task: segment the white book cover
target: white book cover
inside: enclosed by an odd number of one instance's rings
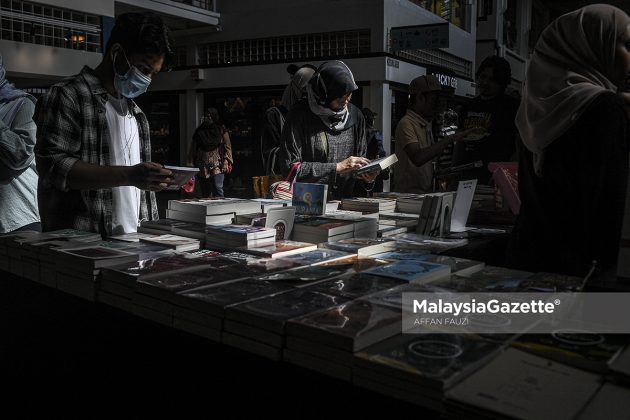
[[[599,388],[599,376],[555,362],[514,349],[508,349],[495,359],[446,393],[447,399],[469,407],[476,412],[481,409],[520,419],[544,419],[565,420],[574,419]]]

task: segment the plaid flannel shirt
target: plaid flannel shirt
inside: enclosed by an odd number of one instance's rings
[[[72,76],[53,86],[37,103],[35,114],[37,129],[36,159],[39,175],[38,198],[43,231],[67,228],[99,232],[103,234],[112,235],[112,188],[92,190],[70,190],[67,186],[67,177],[73,165],[79,160],[92,164],[108,166],[110,162],[109,145],[109,131],[105,114],[105,107],[107,100],[107,92],[93,71],[86,65],[78,75]],[[147,162],[151,160],[151,152],[149,126],[146,116],[134,102],[129,99],[129,108],[137,121],[139,133],[141,161]],[[140,220],[158,220],[157,206],[154,192],[141,193]]]

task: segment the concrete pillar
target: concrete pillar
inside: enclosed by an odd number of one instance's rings
[[[391,140],[392,136],[391,127],[391,114],[392,92],[390,88],[389,83],[385,83],[380,81],[372,81],[369,87],[369,95],[364,96],[364,103],[372,110],[378,114],[375,121],[376,128],[383,134],[383,146],[388,155],[392,153]],[[390,181],[386,180],[384,183],[384,191],[389,191]]]
[[[200,124],[203,113],[203,94],[199,93],[192,89],[188,89],[185,94],[180,95],[180,122],[182,138],[180,140],[180,156],[181,162],[185,164],[187,160],[193,134],[196,128]]]

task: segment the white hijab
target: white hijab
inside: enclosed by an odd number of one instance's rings
[[[618,87],[611,81],[614,71],[616,46],[618,38],[628,30],[630,19],[626,13],[619,9],[609,5],[598,4],[584,7],[559,17],[544,30],[536,46],[527,71],[522,100],[516,118],[516,124],[525,145],[534,155],[534,168],[537,175],[541,177],[545,149],[556,139],[563,135],[575,122],[595,97],[607,91],[616,92]]]

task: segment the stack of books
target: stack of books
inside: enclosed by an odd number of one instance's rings
[[[363,213],[378,213],[391,211],[395,211],[396,207],[396,202],[395,200],[380,198],[351,198],[351,199],[342,199],[342,209],[344,210],[359,211]]]
[[[328,280],[309,286],[308,289],[338,296],[351,300],[365,297],[390,289],[403,285],[404,281],[397,279],[371,275],[360,271],[352,270],[334,279]],[[322,266],[317,267],[324,268]]]
[[[182,222],[182,224],[173,227],[171,231],[172,234],[195,239],[201,244],[205,241],[206,229],[206,225],[202,223],[186,222]]]
[[[415,194],[409,194],[400,197],[396,199],[396,208],[397,212],[410,214],[414,214],[419,215],[422,207],[425,195]]]
[[[227,308],[225,312],[224,331],[222,337],[224,343],[278,361],[282,359],[282,350],[284,346],[284,331],[286,322],[290,319],[344,303],[348,300],[339,296],[316,291],[312,291],[307,288],[282,293],[261,299]]]
[[[282,258],[289,255],[298,254],[317,249],[317,245],[310,243],[287,240],[279,240],[269,245],[257,247],[243,247],[238,249],[242,252],[260,256],[266,258]]]
[[[6,254],[5,264],[10,272],[19,276],[25,276],[37,281],[39,277],[39,263],[35,256],[37,252],[31,244],[47,240],[54,239],[79,242],[82,243],[93,243],[101,240],[100,234],[92,232],[82,231],[71,229],[63,229],[59,230],[42,233],[33,231],[12,233],[4,235],[2,240]]]
[[[319,243],[319,247],[322,248],[332,249],[350,253],[354,253],[360,256],[369,256],[391,250],[395,249],[396,242],[392,240],[380,239],[358,238],[350,238],[348,239],[342,239],[335,241]]]
[[[289,261],[302,265],[315,265],[324,264],[339,260],[343,260],[354,255],[348,252],[319,248],[309,251],[303,253],[295,254],[283,257],[282,260]]]
[[[355,362],[353,370],[353,383],[362,387],[432,409],[437,412],[441,411],[444,395],[446,391],[495,357],[503,349],[500,344],[484,340],[474,335],[436,334],[427,329],[426,333],[410,334],[400,334],[365,349],[355,354]]]
[[[232,222],[235,224],[240,225],[261,226],[265,226],[266,218],[267,217],[266,213],[256,212],[258,213],[251,213],[236,215]],[[277,208],[277,206],[271,208]]]
[[[215,198],[174,200],[169,200],[166,216],[173,219],[191,222],[202,223],[209,225],[222,225],[230,223],[235,214],[239,214],[259,212],[261,208],[261,204],[256,201],[242,199],[217,197]]]
[[[273,273],[265,274],[254,277],[256,280],[272,281],[278,284],[287,285],[296,288],[300,288],[309,287],[313,285],[331,280],[355,271],[352,262],[347,264],[329,265],[321,265],[304,266],[293,269],[281,271]]]
[[[161,235],[165,234],[172,233],[175,227],[187,224],[189,222],[167,218],[163,218],[165,219],[161,219],[150,221],[142,221],[138,228],[138,232],[157,235]]]
[[[384,265],[371,268],[364,271],[367,274],[396,278],[411,283],[420,283],[425,284],[444,277],[450,277],[451,269],[449,265],[440,264],[419,260],[401,260]]]
[[[207,258],[207,265],[199,270],[168,274],[163,276],[141,277],[137,280],[135,291],[132,299],[135,314],[171,327],[174,325],[174,303],[176,299],[176,294],[206,286],[230,282],[247,277],[249,273],[240,265],[228,260],[216,256]]]
[[[270,245],[276,241],[276,229],[263,227],[242,225],[230,225],[221,226],[207,226],[206,239],[205,243],[207,248],[222,250],[226,250],[235,249],[243,247],[252,248]]]
[[[268,210],[272,208],[291,206],[291,200],[277,199],[254,198],[256,199],[251,199],[251,201],[257,202],[261,205],[259,211],[266,214]]]
[[[419,215],[411,213],[387,212],[379,214],[378,237],[390,237],[401,233],[414,232],[418,223]]]
[[[401,332],[401,308],[396,308],[379,305],[363,299],[358,299],[333,307],[290,320],[286,325],[287,344],[283,355],[284,361],[321,372],[339,379],[350,381],[354,353]]]
[[[526,271],[490,266],[486,266],[479,270],[473,269],[474,273],[467,273],[465,269],[463,275],[457,273],[449,277],[437,280],[433,285],[452,291],[469,293],[472,292],[493,292],[508,293],[526,291],[529,283],[526,280],[534,274]]]
[[[56,260],[56,281],[58,289],[91,301],[95,301],[97,288],[97,281],[102,268],[137,261],[139,257],[137,254],[102,246],[92,246],[83,248],[63,249],[59,250]]]
[[[140,239],[141,242],[152,244],[159,245],[172,249],[179,251],[187,251],[198,250],[200,247],[200,240],[182,236],[170,234],[161,235],[152,237],[145,237]]]
[[[139,279],[145,279],[185,272],[202,270],[211,266],[207,258],[191,254],[172,251],[155,254],[139,260],[133,263],[114,266],[103,269],[100,289],[97,296],[99,301],[129,312],[133,312],[133,304],[132,300],[136,289],[136,284]]]
[[[354,237],[355,227],[353,220],[337,220],[325,218],[312,218],[304,220],[296,221],[293,227],[292,239],[296,241],[315,243],[325,242]]]
[[[422,261],[451,266],[451,274],[466,277],[473,275],[485,268],[485,263],[478,261],[455,257],[446,256],[446,255],[425,254],[418,257],[418,260]]]
[[[173,298],[173,327],[202,336],[214,341],[220,342],[226,308],[232,305],[240,304],[280,293],[288,292],[294,288],[271,281],[263,281],[249,278],[231,282],[207,286],[178,293]]]

